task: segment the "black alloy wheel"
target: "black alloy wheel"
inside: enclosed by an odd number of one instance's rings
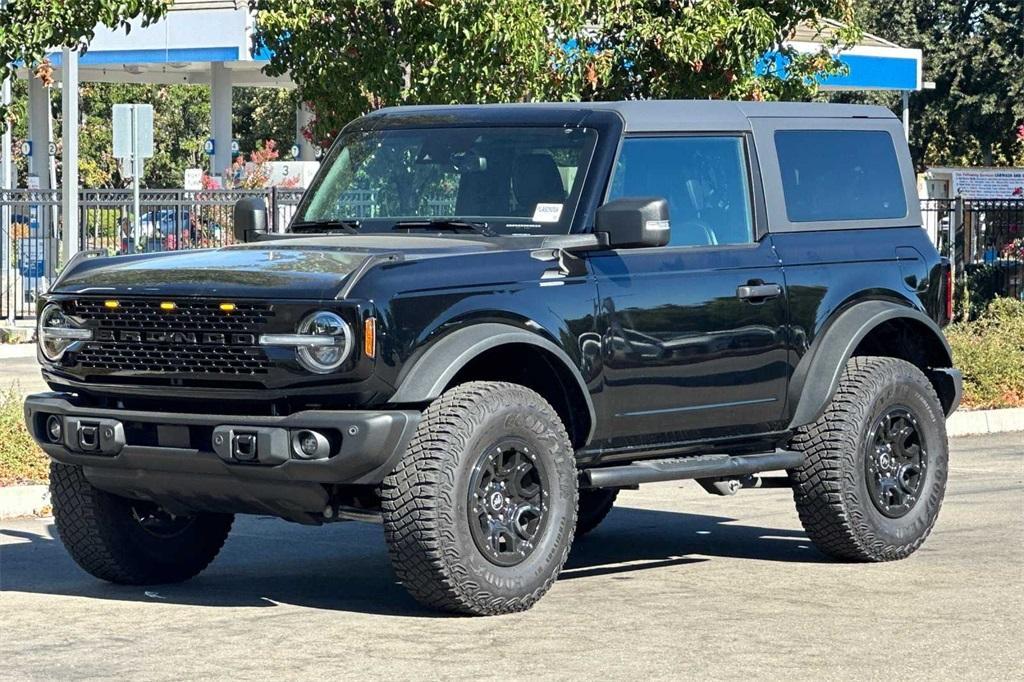
[[[546,472],[543,458],[538,458],[524,441],[517,439],[506,439],[487,449],[480,457],[474,468],[470,485],[468,510],[471,533],[476,546],[487,559],[498,566],[514,566],[525,560],[536,548],[536,539],[543,531],[546,519],[548,493],[543,488]]]
[[[869,433],[865,462],[867,487],[872,501],[879,512],[890,518],[899,518],[907,514],[920,499],[922,486],[928,466],[928,453],[923,434],[919,428],[919,421],[907,407],[900,405],[891,408],[880,416]]]

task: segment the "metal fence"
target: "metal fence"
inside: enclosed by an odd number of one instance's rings
[[[131,189],[81,190],[79,198],[80,249],[104,249],[115,255],[225,246],[233,242],[233,206],[238,199],[251,196],[262,197],[267,203],[270,226],[273,231],[284,231],[303,193],[301,189],[272,188],[265,190],[145,190],[140,193],[140,220],[135,224]],[[34,317],[37,294],[46,290],[60,268],[61,204],[60,190],[20,190],[0,191],[0,322]]]
[[[148,190],[141,193],[139,228],[134,227],[131,191],[114,189],[83,190],[80,195],[80,248],[102,248],[120,254],[216,247],[233,243],[233,204],[244,196],[260,196],[266,200],[271,230],[283,231],[292,217],[304,190],[274,188],[266,190]],[[1024,200],[921,199],[923,225],[941,254],[952,259],[962,314],[972,316],[995,294],[1024,299]],[[36,297],[49,286],[59,268],[60,191],[0,190],[0,321],[34,317]],[[346,203],[359,206],[365,198],[367,216],[372,211],[373,197],[350,197]]]
[[[954,266],[960,317],[975,317],[987,302],[996,296],[1010,297],[1024,300],[1024,199],[998,200],[956,199],[922,199],[923,226],[932,237],[940,253],[950,258]]]

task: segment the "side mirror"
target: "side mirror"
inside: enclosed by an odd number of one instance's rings
[[[267,209],[264,200],[258,197],[245,197],[237,201],[233,210],[233,229],[235,240],[239,242],[257,241],[261,235],[268,234],[267,223]]]
[[[595,231],[606,233],[608,237],[608,247],[613,248],[646,247],[656,247],[668,244],[670,237],[670,228],[668,204],[664,198],[656,197],[627,197],[610,201],[597,209],[595,220]]]

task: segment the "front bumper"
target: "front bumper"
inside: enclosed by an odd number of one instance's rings
[[[56,462],[82,466],[89,481],[98,488],[123,496],[154,501],[173,512],[205,511],[270,514],[306,523],[315,523],[329,499],[329,484],[372,485],[380,483],[404,452],[422,416],[416,411],[351,411],[307,410],[284,416],[251,416],[171,413],[95,408],[81,403],[71,394],[43,393],[30,396],[25,401],[25,422],[42,449]],[[329,456],[299,460],[294,449],[294,436],[303,430],[315,430],[329,438]],[[60,439],[49,437],[46,423],[54,416],[61,424]]]

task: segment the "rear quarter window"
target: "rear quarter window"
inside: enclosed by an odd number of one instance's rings
[[[903,182],[892,138],[889,132],[877,130],[776,130],[774,138],[781,176],[787,217],[792,223],[834,221],[899,219],[907,216],[907,205]]]

